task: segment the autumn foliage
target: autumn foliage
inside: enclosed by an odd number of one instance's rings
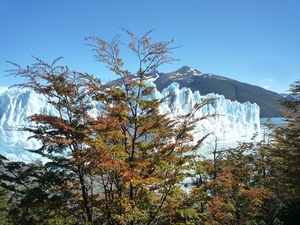
[[[25,77],[27,82],[16,86],[32,89],[43,96],[57,110],[54,115],[39,113],[27,117],[30,125],[20,128],[31,133],[30,138],[42,142],[41,148],[27,150],[42,155],[43,161],[29,163],[13,162],[1,157],[1,185],[5,191],[7,213],[3,214],[11,224],[208,224],[281,224],[278,219],[281,211],[273,206],[278,205],[283,206],[284,202],[280,198],[276,188],[279,171],[274,162],[274,154],[279,159],[281,151],[275,152],[273,143],[267,141],[248,143],[240,143],[236,148],[218,149],[217,137],[212,145],[212,157],[205,158],[197,153],[203,142],[210,134],[206,134],[199,140],[194,139],[194,123],[208,117],[195,119],[194,114],[212,100],[206,100],[196,105],[188,114],[175,117],[159,112],[160,103],[167,102],[172,105],[171,96],[161,99],[152,99],[154,87],[144,84],[149,75],[161,65],[177,60],[168,56],[174,48],[169,46],[174,42],[152,42],[149,31],[140,38],[125,29],[121,29],[130,37],[131,42],[127,44],[122,43],[118,34],[110,43],[95,36],[87,38],[87,45],[92,47],[95,53],[95,60],[105,64],[117,77],[119,82],[110,82],[105,84],[91,75],[74,71],[65,66],[58,66],[59,58],[50,64],[34,57],[36,61],[33,65],[23,68],[16,63],[12,63],[16,68],[9,71],[11,75]],[[133,72],[125,69],[125,63],[121,56],[123,46],[128,49],[136,56],[137,70]],[[288,165],[282,164],[283,168]]]
[[[26,179],[35,181],[27,189],[26,194],[36,189],[42,196],[31,196],[31,201],[25,201],[23,195],[16,201],[19,208],[16,213],[20,220],[26,219],[28,223],[37,224],[43,221],[52,221],[56,215],[61,215],[65,223],[144,224],[155,224],[178,220],[177,215],[172,211],[183,198],[184,192],[179,185],[186,176],[193,155],[203,140],[193,140],[193,114],[208,102],[197,105],[189,114],[175,118],[159,113],[159,104],[170,99],[154,99],[150,97],[153,92],[153,87],[146,86],[144,82],[149,74],[162,64],[176,60],[168,56],[171,42],[150,43],[149,31],[140,39],[127,30],[123,30],[133,39],[128,46],[138,59],[137,79],[131,78],[132,72],[123,69],[124,63],[120,56],[119,35],[109,43],[98,38],[90,37],[91,45],[96,52],[96,59],[107,64],[110,70],[120,77],[121,82],[104,84],[99,80],[90,75],[73,71],[65,66],[56,66],[58,59],[50,65],[37,58],[34,65],[24,69],[13,63],[18,68],[10,72],[17,76],[26,77],[28,81],[18,86],[31,89],[44,96],[57,111],[57,115],[36,114],[29,117],[28,121],[37,125],[22,128],[32,133],[31,137],[42,142],[42,147],[32,151],[41,155],[47,159],[46,163],[28,165],[31,172],[26,174]],[[24,213],[27,206],[41,214],[36,218],[28,218]],[[13,186],[10,190],[19,193],[24,186],[20,182],[20,190]],[[37,174],[48,175],[49,181],[43,180]],[[12,179],[11,182],[18,182]]]

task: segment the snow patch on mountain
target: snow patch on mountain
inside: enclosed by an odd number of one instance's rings
[[[206,99],[214,99],[213,104],[207,105],[202,108],[195,115],[195,119],[207,115],[218,114],[218,115],[195,123],[196,127],[195,139],[200,138],[209,132],[213,132],[219,139],[233,139],[239,137],[250,135],[260,132],[259,108],[256,104],[252,104],[248,102],[242,104],[238,102],[225,99],[224,96],[212,93],[204,96],[200,95],[199,91],[193,92],[188,88],[179,88],[179,83],[173,83],[161,92],[155,90],[151,97],[160,99],[169,95],[173,96],[160,105],[160,111],[163,113],[169,113],[174,116],[187,114],[193,107],[196,103],[200,103]],[[1,154],[12,160],[19,160],[28,161],[39,157],[23,149],[37,149],[41,144],[31,139],[27,140],[30,134],[28,132],[18,131],[14,128],[29,124],[26,120],[27,117],[36,113],[47,113],[53,115],[57,115],[55,108],[51,105],[47,103],[46,99],[42,96],[29,89],[12,88],[0,87],[0,154]],[[147,84],[151,86],[156,86],[150,79]]]
[[[170,73],[170,77],[168,78],[173,79],[186,79],[187,77],[194,76],[202,76],[202,73],[193,68],[186,66],[184,66],[182,67],[178,70],[174,72]]]

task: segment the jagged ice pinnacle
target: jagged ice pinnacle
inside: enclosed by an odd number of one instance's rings
[[[151,97],[154,98],[162,98],[172,93],[172,98],[161,104],[160,109],[162,113],[170,113],[174,116],[187,114],[193,107],[197,103],[199,103],[208,98],[215,99],[213,104],[207,105],[202,108],[195,115],[195,117],[200,117],[205,115],[218,114],[217,116],[206,119],[196,123],[196,128],[195,139],[200,138],[209,132],[211,132],[221,140],[232,139],[239,137],[251,135],[255,133],[260,133],[259,105],[247,102],[242,104],[236,101],[231,101],[224,98],[224,96],[212,93],[204,96],[200,95],[199,91],[193,92],[188,88],[179,88],[179,84],[174,82],[161,92],[155,90]],[[28,152],[23,149],[37,149],[41,144],[32,140],[27,141],[29,133],[11,130],[11,128],[26,125],[26,118],[35,113],[47,113],[56,115],[57,113],[54,107],[47,103],[44,97],[31,90],[27,89],[0,87],[0,153],[11,160],[26,161],[37,159],[37,155]],[[156,86],[152,81],[147,81],[147,85]]]

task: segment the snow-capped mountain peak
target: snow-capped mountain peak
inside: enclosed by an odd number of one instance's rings
[[[160,91],[167,87],[173,82],[179,83],[180,87],[189,87],[193,92],[198,91],[203,95],[211,93],[217,93],[226,96],[224,97],[233,101],[236,100],[240,102],[254,102],[258,104],[261,110],[261,117],[279,117],[283,114],[279,111],[279,107],[276,103],[281,97],[279,94],[266,90],[260,87],[245,83],[226,77],[214,74],[213,73],[201,72],[189,66],[184,66],[179,69],[173,72],[165,73],[159,73],[159,77],[158,77],[153,81],[155,84],[157,89]],[[264,95],[264,98],[260,97]]]
[[[193,68],[186,66],[184,66],[179,69],[171,73],[172,74],[171,77],[174,73],[175,77],[176,75],[179,76],[201,76],[202,74],[201,72]]]

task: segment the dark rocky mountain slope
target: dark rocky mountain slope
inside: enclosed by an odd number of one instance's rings
[[[279,111],[279,106],[278,102],[281,97],[278,93],[273,92],[260,87],[240,82],[239,81],[216,75],[210,74],[203,74],[199,71],[188,66],[184,66],[178,70],[170,73],[156,73],[156,78],[154,82],[156,85],[158,90],[161,91],[166,87],[173,82],[176,82],[180,84],[180,87],[189,87],[193,91],[199,90],[201,95],[204,95],[210,93],[217,93],[225,96],[225,98],[232,100],[236,100],[242,103],[248,101],[254,104],[254,102],[260,106],[260,118],[273,117],[279,117],[283,114]]]

